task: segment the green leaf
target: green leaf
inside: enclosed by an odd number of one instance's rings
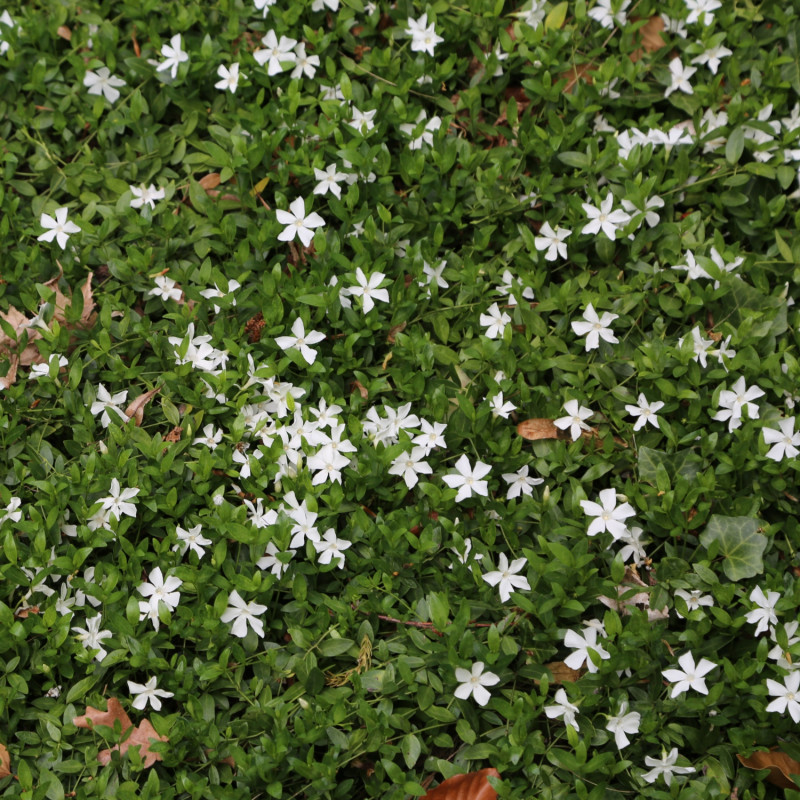
[[[777,230],[775,230],[775,236],[776,244],[781,255],[787,262],[794,263],[794,257],[791,249],[789,246]]]
[[[714,514],[709,520],[705,530],[700,537],[700,543],[708,549],[713,542],[718,542],[718,554],[724,558],[723,570],[729,579],[735,581],[761,574],[764,569],[762,558],[768,542],[767,537],[760,533],[761,524],[758,519],[750,517],[728,517]]]
[[[545,20],[544,26],[545,30],[560,29],[564,24],[566,18],[568,7],[568,2],[562,2],[555,6],[548,14]]]
[[[353,640],[344,638],[338,639],[329,638],[320,643],[319,648],[320,653],[326,657],[334,657],[345,653],[355,644]]]
[[[731,164],[737,164],[742,154],[744,147],[744,133],[741,126],[734,129],[729,136],[726,144],[725,153],[726,160]]]
[[[421,745],[418,738],[413,734],[407,734],[401,742],[401,750],[406,764],[409,769],[413,768],[419,758],[421,751]]]
[[[688,449],[671,454],[646,447],[640,447],[638,453],[638,471],[640,480],[655,486],[658,486],[659,466],[663,467],[672,483],[679,477],[691,482],[698,474],[703,463],[703,459],[693,451]]]

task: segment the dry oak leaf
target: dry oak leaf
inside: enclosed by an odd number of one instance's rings
[[[565,682],[575,682],[587,671],[584,669],[575,670],[570,668],[562,661],[548,663],[543,666],[552,674],[553,678],[549,683],[557,684],[561,684]],[[535,684],[539,685],[541,681],[533,679]]]
[[[154,395],[161,391],[161,387],[157,387],[147,392],[141,394],[132,401],[125,410],[125,415],[129,418],[133,418],[135,422],[135,426],[139,427],[142,423],[143,419],[144,406],[151,400]]]
[[[455,776],[444,781],[425,795],[421,800],[496,800],[498,794],[488,781],[489,777],[501,778],[499,772],[493,768],[487,768],[479,771]]]
[[[664,22],[660,15],[655,15],[648,20],[645,25],[640,28],[637,33],[637,38],[641,41],[641,46],[631,53],[630,58],[631,62],[636,62],[642,58],[643,52],[652,53],[657,51],[667,45],[661,34],[665,27]]]
[[[10,755],[4,744],[0,744],[0,779],[10,776],[12,774],[10,770]]]
[[[123,734],[130,729],[130,733],[125,740],[112,748],[102,750],[98,755],[98,759],[104,766],[111,761],[113,751],[119,751],[123,756],[131,746],[139,746],[139,752],[145,767],[150,767],[157,761],[162,759],[161,754],[150,750],[151,742],[164,742],[169,741],[168,737],[158,735],[148,720],[143,720],[138,726],[134,726],[119,702],[116,698],[109,698],[106,711],[87,706],[86,713],[73,719],[73,724],[82,728],[91,728],[95,725],[106,725],[113,728],[115,720],[119,720]]]
[[[631,567],[625,569],[624,582],[617,587],[618,598],[614,599],[604,596],[597,597],[607,607],[624,615],[632,614],[631,607],[636,607],[646,611],[648,619],[651,622],[667,619],[669,615],[668,607],[659,610],[650,608],[650,596],[648,592],[637,592],[631,595],[631,590],[640,587],[648,587]]]
[[[773,748],[770,752],[756,751],[747,757],[737,754],[739,761],[746,767],[757,770],[770,769],[767,780],[775,785],[784,788],[797,790],[799,788],[795,782],[791,780],[790,775],[800,775],[800,763],[796,761],[777,748]]]

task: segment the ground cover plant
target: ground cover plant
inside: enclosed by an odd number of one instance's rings
[[[472,772],[502,798],[796,797],[800,752],[798,459],[798,167],[800,159],[800,17],[791,3],[705,0],[561,2],[407,2],[231,0],[64,2],[8,6],[1,15],[0,434],[4,457],[0,493],[0,789],[6,798],[415,798],[452,776]]]

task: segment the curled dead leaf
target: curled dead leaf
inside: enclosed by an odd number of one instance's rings
[[[367,389],[361,382],[357,380],[353,380],[351,383],[351,391],[358,390],[361,396],[364,400],[368,399],[369,393]]]
[[[140,395],[131,402],[125,410],[125,415],[129,418],[133,418],[137,427],[142,424],[144,407],[161,389],[161,387],[157,387]]]
[[[12,355],[9,360],[9,367],[6,375],[0,378],[0,388],[7,389],[16,382],[18,363],[19,365],[19,359],[16,355]]]
[[[26,618],[30,615],[37,615],[41,612],[39,606],[26,606],[28,607],[21,608],[15,612],[15,616],[22,619]]]
[[[164,438],[164,441],[169,442],[175,442],[180,441],[183,430],[182,426],[175,426],[172,430],[168,432]]]
[[[407,321],[405,321],[393,326],[390,330],[387,336],[387,341],[391,344],[396,344],[396,335],[401,332],[405,329],[407,325]]]
[[[57,27],[57,35],[62,38],[68,41],[71,41],[72,33],[70,28],[64,25]]]
[[[553,675],[552,679],[549,683],[557,684],[561,684],[565,682],[575,682],[587,671],[584,669],[575,670],[570,668],[562,661],[548,663],[544,665],[548,671]],[[541,681],[533,679],[535,684],[539,685]]]
[[[746,757],[737,753],[737,757],[744,766],[754,770],[769,769],[770,771],[766,778],[770,782],[779,787],[796,790],[800,788],[790,777],[790,775],[800,775],[800,762],[796,761],[777,748],[773,748],[770,752],[757,751]]]
[[[617,588],[617,598],[615,599],[604,596],[598,598],[605,606],[624,615],[630,615],[632,606],[646,611],[648,619],[651,622],[667,619],[669,615],[668,607],[661,609],[651,609],[650,604],[650,597],[649,592],[637,592],[632,590],[643,587],[647,588],[647,584],[643,582],[634,569],[628,567],[625,571],[623,581]]]
[[[5,745],[0,744],[0,779],[10,776],[12,774],[10,770],[10,755]]]
[[[517,431],[519,435],[526,439],[534,441],[544,439],[557,439],[562,437],[562,433],[554,424],[554,420],[543,418],[534,418],[523,421],[517,425]]]
[[[488,777],[500,778],[499,772],[493,768],[487,768],[479,771],[455,776],[444,781],[425,795],[421,800],[496,800],[497,794],[489,782]]]
[[[630,54],[631,61],[636,62],[641,59],[644,53],[652,53],[657,51],[667,45],[661,34],[665,27],[664,22],[660,15],[655,15],[649,19],[645,25],[638,30],[637,34],[637,38],[642,45]]]

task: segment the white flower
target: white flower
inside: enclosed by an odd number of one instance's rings
[[[222,440],[223,434],[222,429],[214,427],[213,423],[208,423],[202,430],[203,436],[195,437],[192,442],[193,445],[197,444],[201,444],[206,446],[213,450],[217,447]]]
[[[647,783],[654,783],[659,776],[663,776],[668,787],[671,783],[672,774],[687,774],[695,771],[694,767],[683,767],[675,766],[678,756],[678,749],[673,747],[669,754],[665,755],[662,749],[662,759],[657,759],[649,756],[645,757],[645,764],[654,768],[648,772],[643,774],[642,777]]]
[[[591,429],[589,425],[584,422],[595,413],[588,408],[580,405],[577,400],[571,399],[564,404],[563,409],[567,414],[567,416],[554,420],[554,424],[558,429],[563,430],[570,429],[570,433],[574,442],[581,436],[581,430],[590,431]]]
[[[693,351],[694,352],[693,359],[701,364],[705,368],[707,365],[707,354],[714,344],[713,340],[703,338],[700,328],[697,326],[691,330]],[[678,347],[682,346],[684,339],[682,336],[678,341]]]
[[[688,80],[696,73],[697,68],[693,67],[684,67],[679,57],[675,57],[670,61],[669,66],[671,77],[671,84],[666,90],[664,94],[665,98],[675,91],[678,90],[688,94],[693,94],[693,89]]]
[[[671,18],[666,14],[662,12],[661,18],[664,23],[664,28],[665,32],[674,34],[682,38],[687,38],[688,33],[683,20],[676,18]]]
[[[621,749],[627,746],[630,742],[626,734],[634,734],[639,732],[641,717],[640,712],[630,712],[626,713],[628,705],[627,701],[623,701],[620,706],[619,713],[615,716],[609,718],[605,729],[614,734],[617,747]]]
[[[123,422],[127,422],[128,418],[119,406],[126,401],[127,394],[127,390],[111,395],[103,384],[98,384],[96,399],[90,408],[90,412],[94,415],[102,414],[100,421],[103,427],[107,428],[111,421],[108,413],[111,409],[116,413]]]
[[[691,688],[702,694],[708,694],[704,676],[718,666],[714,663],[702,657],[696,665],[691,651],[687,651],[677,660],[681,669],[670,668],[661,672],[667,680],[674,684],[670,697],[674,698]]]
[[[278,41],[274,30],[269,30],[261,41],[265,49],[259,49],[254,52],[253,57],[261,67],[268,62],[268,75],[273,76],[283,72],[290,65],[294,65],[298,59],[292,49],[297,45],[297,40],[282,35]]]
[[[529,477],[529,465],[524,465],[515,473],[508,473],[501,476],[510,484],[507,492],[506,499],[519,498],[520,494],[528,496],[532,495],[532,487],[542,484],[545,480],[541,478]]]
[[[315,212],[306,215],[305,208],[305,200],[301,197],[297,197],[291,205],[289,211],[276,210],[277,221],[286,227],[278,236],[279,241],[291,241],[297,236],[305,247],[309,246],[314,236],[313,229],[326,224],[323,218]]]
[[[295,58],[296,56],[295,66],[290,76],[293,79],[300,78],[304,73],[308,78],[313,79],[317,69],[320,65],[320,59],[318,55],[306,55],[306,44],[301,42],[295,47]]]
[[[571,725],[576,731],[580,730],[575,718],[579,708],[568,701],[565,689],[563,687],[557,690],[554,698],[557,705],[545,706],[544,709],[547,717],[551,719],[561,717],[563,717],[565,725]]]
[[[74,223],[67,220],[68,212],[68,207],[57,208],[54,218],[43,212],[40,219],[40,225],[48,230],[37,237],[38,241],[52,242],[55,237],[59,246],[64,250],[71,234],[80,232],[81,229]]]
[[[609,326],[619,316],[609,312],[603,312],[602,318],[598,315],[590,302],[583,315],[583,321],[574,321],[570,325],[577,336],[586,336],[585,345],[586,352],[598,348],[600,339],[613,344],[619,341]]]
[[[395,458],[391,466],[388,470],[388,474],[402,476],[409,490],[413,488],[418,482],[418,474],[432,474],[432,469],[428,463],[423,460],[429,453],[424,447],[417,446],[412,448],[411,452],[405,451]]]
[[[571,235],[572,231],[559,226],[554,231],[547,220],[541,227],[539,232],[539,236],[535,237],[534,242],[535,248],[539,251],[546,250],[545,257],[546,261],[554,261],[559,255],[564,258],[567,258],[567,246],[564,240]]]
[[[520,287],[522,299],[534,301],[534,292],[530,287],[524,286],[520,280],[514,276],[510,270],[505,269],[501,277],[502,284],[498,287],[498,291],[506,293],[507,297],[506,301],[509,306],[517,306],[517,300],[513,293],[514,287]]]
[[[403,133],[411,137],[424,121],[425,123],[421,133],[418,137],[412,139],[409,145],[409,150],[414,150],[421,149],[422,144],[433,145],[433,133],[440,129],[442,122],[441,118],[437,115],[428,120],[425,111],[421,110],[417,116],[414,123],[404,123],[399,126],[399,130]]]
[[[702,607],[710,607],[714,605],[713,599],[711,595],[702,595],[701,590],[692,590],[688,592],[682,589],[676,589],[675,595],[682,598],[685,602],[689,612],[696,610]],[[677,615],[681,618],[683,618],[682,614],[676,610]]]
[[[487,338],[494,339],[502,336],[506,326],[511,322],[511,317],[505,312],[501,312],[497,303],[494,303],[487,309],[487,313],[481,313],[479,320],[480,324],[487,327],[485,334]]]
[[[730,391],[726,390],[721,391],[719,397],[719,404],[721,409],[711,418],[717,421],[724,421],[728,420],[729,424],[728,428],[729,432],[741,427],[742,411],[746,407],[749,419],[756,419],[760,416],[758,406],[752,401],[766,394],[756,384],[747,389],[744,377],[740,377],[732,386]]]
[[[610,654],[597,643],[598,630],[592,626],[584,629],[583,636],[570,629],[565,632],[564,645],[575,650],[563,661],[570,669],[577,670],[585,664],[590,673],[598,672],[598,668],[589,654],[590,650],[596,653],[602,660],[610,659]]]
[[[240,63],[232,63],[230,69],[223,65],[220,65],[217,70],[217,74],[221,79],[215,84],[215,88],[225,91],[228,90],[235,95],[240,77],[247,77],[239,73]]]
[[[346,123],[363,135],[367,134],[374,129],[375,125],[373,121],[378,109],[374,109],[363,112],[354,106],[352,110],[353,117]]]
[[[484,662],[479,661],[473,663],[470,670],[462,668],[455,668],[455,679],[460,682],[454,693],[455,698],[465,700],[472,696],[480,706],[485,706],[491,697],[490,692],[484,687],[496,685],[501,679],[492,672],[484,672]]]
[[[424,449],[426,455],[430,453],[434,447],[446,448],[447,444],[442,434],[448,428],[446,423],[433,422],[432,424],[423,418],[419,423],[419,428],[422,432],[411,440],[413,444],[418,445]]]
[[[509,565],[507,556],[501,552],[498,556],[498,569],[487,573],[482,576],[483,580],[491,586],[498,586],[500,599],[503,604],[509,600],[512,590],[530,590],[530,586],[526,576],[517,574],[527,565],[527,559],[523,557],[512,561]]]
[[[346,179],[347,175],[338,171],[335,164],[331,164],[324,171],[314,167],[315,178],[318,182],[313,191],[315,195],[324,195],[329,192],[338,198],[341,198],[341,191],[340,182]]]
[[[254,0],[255,10],[263,10],[263,17],[266,18],[270,7],[275,4],[276,0]]]
[[[779,430],[768,428],[761,429],[766,444],[773,445],[767,453],[766,457],[778,462],[787,457],[794,458],[800,453],[800,431],[794,432],[795,417],[788,417],[778,421]]]
[[[672,266],[672,269],[679,270],[686,270],[689,280],[706,279],[711,279],[712,277],[701,265],[697,263],[693,252],[687,250],[686,255],[687,264],[681,264]]]
[[[247,635],[248,622],[256,634],[261,638],[265,636],[264,623],[257,617],[267,611],[267,606],[251,602],[246,604],[237,591],[233,590],[230,594],[228,600],[228,606],[220,618],[223,623],[233,622],[231,633],[239,638],[243,638]]]
[[[93,95],[103,95],[109,102],[113,103],[120,97],[120,93],[116,87],[121,87],[126,85],[125,81],[112,75],[107,67],[104,66],[99,68],[94,72],[88,69],[83,80],[83,85],[88,87],[88,94]]]
[[[664,200],[658,195],[654,195],[653,197],[647,198],[644,204],[644,209],[640,209],[635,206],[633,202],[627,199],[622,200],[623,209],[632,217],[638,213],[644,212],[644,220],[650,227],[654,227],[660,223],[660,215],[656,213],[656,209],[663,208],[665,204]],[[633,239],[633,234],[629,237]]]
[[[117,478],[113,478],[111,482],[110,496],[101,499],[102,506],[103,510],[107,511],[115,520],[119,520],[121,515],[124,514],[132,517],[136,517],[136,505],[127,501],[135,497],[141,490],[137,488],[127,488],[122,490],[119,482]]]
[[[617,230],[625,226],[630,220],[630,216],[622,209],[612,210],[614,198],[610,190],[598,208],[587,203],[582,203],[582,208],[589,218],[589,222],[582,228],[581,233],[597,234],[601,229],[611,241],[615,240]]]
[[[343,569],[345,562],[345,555],[343,551],[347,549],[351,546],[352,542],[342,539],[338,539],[333,528],[329,528],[323,535],[322,540],[312,540],[312,544],[318,555],[318,563],[322,564],[337,563],[338,568]]]
[[[0,15],[0,24],[9,28],[13,28],[18,34],[20,30],[20,27],[15,25],[13,18],[10,15],[6,9]],[[9,42],[5,41],[0,35],[0,56],[4,55],[9,50]],[[2,33],[2,29],[0,29],[0,33]]]
[[[171,70],[171,76],[174,80],[177,76],[178,68],[181,63],[188,62],[189,56],[187,52],[182,49],[181,34],[175,34],[171,39],[169,45],[163,45],[161,51],[161,56],[166,59],[157,68],[157,72]]]
[[[488,481],[482,480],[491,470],[491,466],[480,461],[476,462],[475,466],[471,467],[467,456],[463,453],[454,466],[458,473],[443,476],[444,482],[451,488],[459,488],[455,499],[457,503],[476,494],[488,497]]]
[[[691,63],[703,65],[707,64],[712,73],[716,75],[721,59],[732,54],[734,52],[720,44],[718,44],[709,48],[697,57],[693,58]]]
[[[666,404],[661,401],[648,402],[644,393],[640,393],[637,400],[638,405],[626,404],[625,409],[630,415],[636,417],[637,420],[634,426],[634,431],[638,431],[649,422],[655,427],[660,429],[659,419],[655,414]]]
[[[770,695],[777,697],[767,705],[765,711],[770,712],[784,713],[788,710],[791,717],[796,724],[800,722],[800,669],[783,678],[783,685],[767,678],[767,687]]]
[[[265,570],[269,569],[274,576],[279,578],[288,570],[289,564],[282,561],[277,557],[281,554],[274,543],[270,542],[266,547],[265,554],[256,562],[256,566],[261,570]],[[294,555],[294,551],[289,550],[285,553],[288,553],[291,559]]]
[[[102,640],[112,637],[112,632],[108,630],[100,630],[100,626],[103,618],[99,615],[86,620],[87,628],[73,627],[70,629],[78,634],[78,641],[81,642],[86,650],[97,650],[95,657],[98,662],[102,662],[108,652],[102,646]]]
[[[501,391],[490,400],[490,405],[493,417],[501,417],[508,420],[509,414],[518,408],[514,404],[509,401],[504,401],[503,392]]]
[[[635,509],[627,502],[617,506],[617,494],[615,488],[608,488],[600,491],[600,504],[586,500],[580,501],[585,514],[591,517],[595,517],[590,524],[586,535],[593,536],[607,530],[615,539],[619,539],[626,535],[627,529],[624,520],[635,515]]]
[[[416,21],[411,18],[408,19],[408,27],[405,32],[413,38],[410,47],[413,52],[426,52],[433,57],[435,45],[445,40],[435,33],[435,27],[433,23],[428,26],[427,17],[427,12]]]
[[[204,298],[208,300],[223,298],[241,288],[241,284],[236,280],[231,278],[227,280],[226,291],[223,292],[215,283],[213,288],[208,288],[200,291],[200,295]],[[237,302],[234,294],[230,302],[230,306],[236,306]],[[213,304],[214,313],[217,314],[220,310],[220,305]]]
[[[17,497],[11,497],[10,501],[3,511],[5,512],[0,519],[0,525],[7,520],[14,522],[19,522],[22,517],[22,512],[17,510],[21,507],[21,499]]]
[[[155,630],[159,630],[160,621],[158,616],[159,602],[163,602],[168,611],[173,612],[177,607],[180,600],[180,592],[177,591],[183,583],[181,579],[173,576],[164,578],[160,567],[156,567],[149,575],[149,581],[137,587],[137,591],[148,600],[139,601],[140,621],[149,618],[153,623]]]
[[[169,698],[174,696],[174,693],[156,688],[157,684],[157,677],[151,677],[145,685],[128,680],[128,687],[131,694],[137,695],[132,703],[133,708],[140,710],[144,710],[149,702],[154,710],[159,711],[162,706],[160,698]]]
[[[800,621],[794,620],[784,624],[783,628],[786,635],[788,648],[785,651],[781,645],[776,643],[774,647],[768,652],[768,658],[775,660],[777,662],[777,666],[788,671],[794,670],[798,668],[798,664],[791,662],[792,657],[789,650],[800,642],[800,637],[795,635],[800,625]],[[770,628],[770,635],[773,641],[777,642],[777,632],[776,628]]]
[[[781,596],[779,592],[773,591],[769,591],[766,596],[760,587],[755,587],[749,596],[750,601],[756,604],[757,608],[750,611],[746,614],[745,618],[747,622],[752,624],[758,623],[754,634],[757,635],[767,630],[770,625],[776,625],[778,621],[775,611],[775,607]]]
[[[165,198],[165,188],[157,188],[152,183],[147,187],[143,184],[139,187],[129,186],[133,198],[130,202],[130,208],[141,208],[146,204],[150,205],[151,210],[155,208],[156,201]]]
[[[156,287],[150,290],[147,294],[159,297],[166,302],[171,299],[177,302],[181,299],[183,293],[181,289],[174,280],[165,275],[159,275],[154,278]]]
[[[179,542],[172,547],[172,551],[179,551],[183,555],[190,549],[197,553],[198,558],[202,558],[205,553],[204,546],[212,544],[212,541],[203,536],[201,532],[202,528],[201,524],[198,524],[187,531],[179,526],[176,527],[176,532]]]
[[[385,274],[380,272],[374,272],[368,278],[360,267],[357,267],[355,276],[358,286],[350,287],[348,291],[351,296],[362,298],[362,309],[365,314],[373,309],[375,301],[386,302],[388,303],[390,299],[387,289],[378,288],[385,278]]]
[[[471,538],[467,537],[464,540],[464,553],[460,554],[456,548],[449,548],[455,555],[458,563],[465,564],[468,562],[472,548],[472,543]],[[479,561],[483,559],[483,554],[477,553],[472,557],[475,562]],[[448,565],[448,569],[453,570],[453,564]],[[457,518],[454,522],[458,522]]]
[[[69,362],[67,358],[58,354],[52,354],[49,358],[47,363],[32,365],[30,370],[29,379],[38,379],[49,376],[50,366],[55,358],[57,369],[60,369],[67,366]]]
[[[302,319],[299,316],[292,325],[292,336],[280,336],[275,339],[276,344],[283,350],[295,349],[299,350],[306,363],[310,365],[314,363],[318,353],[310,347],[326,339],[325,335],[318,331],[313,330],[306,333]]]
[[[513,14],[526,24],[534,29],[538,27],[545,18],[546,10],[546,5],[545,0],[531,0],[529,8],[518,11]]]
[[[595,6],[588,11],[588,15],[606,28],[611,29],[615,27],[624,27],[627,22],[627,16],[626,11],[630,4],[630,0],[624,0],[620,3],[617,3],[612,0],[598,0]],[[616,12],[613,6],[617,6]]]
[[[705,25],[710,25],[714,19],[714,11],[722,7],[720,0],[684,0],[686,6],[690,12],[685,21],[690,24],[700,21]]]

